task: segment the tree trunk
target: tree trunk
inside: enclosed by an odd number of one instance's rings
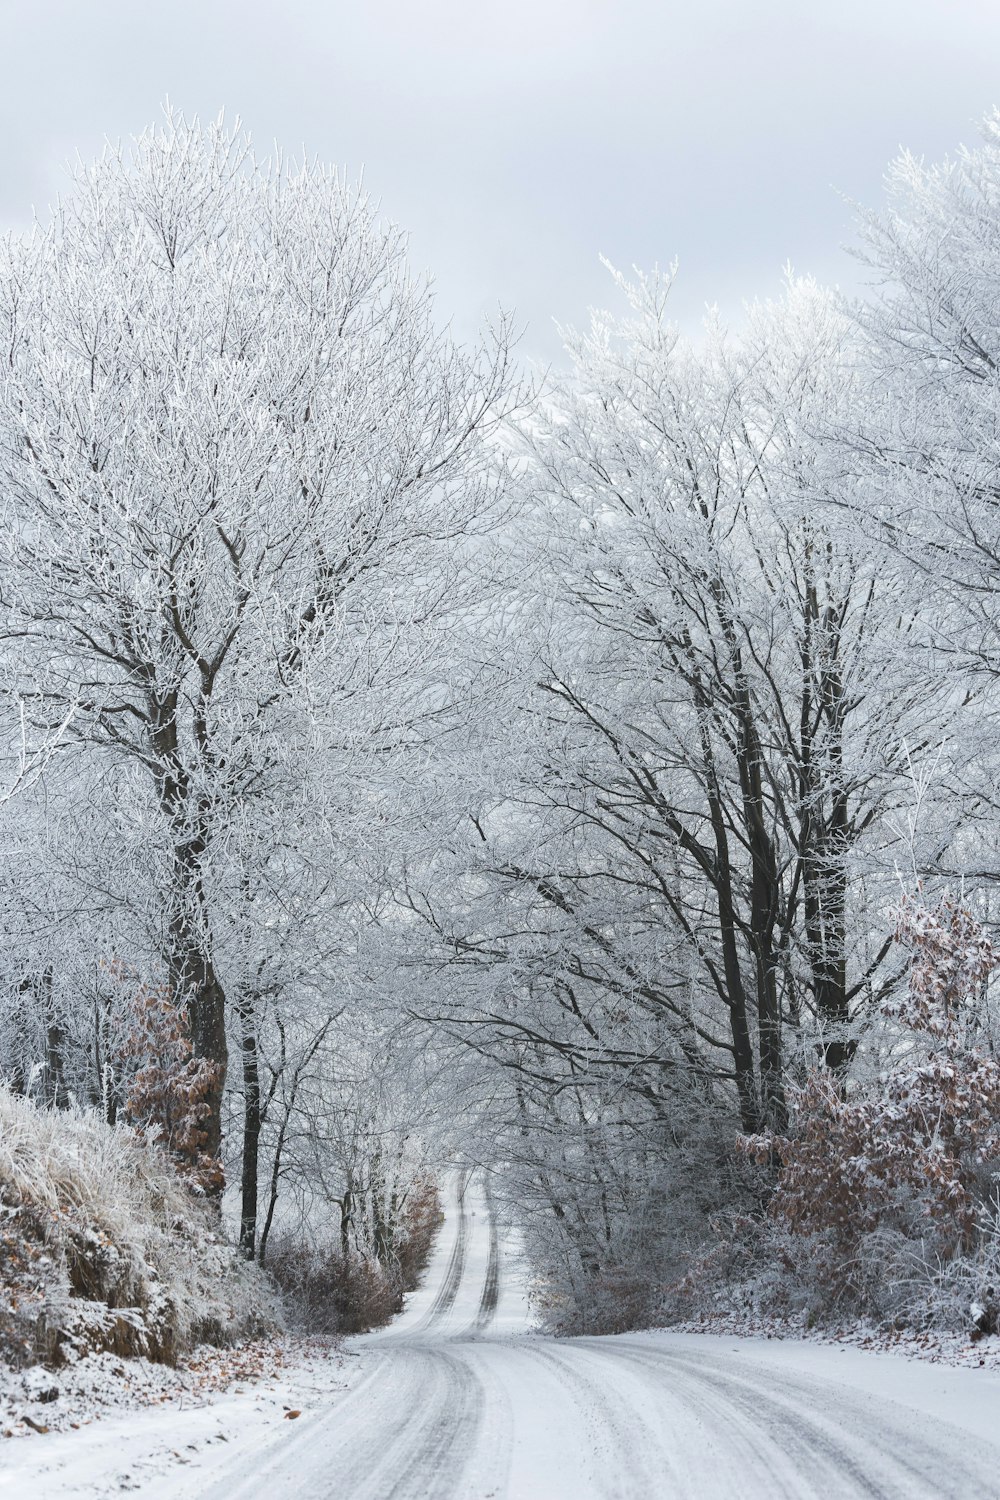
[[[178,735],[179,688],[174,688],[151,702],[150,739],[157,766],[155,776],[160,802],[171,834],[173,875],[172,906],[167,959],[173,1002],[187,1008],[194,1056],[212,1063],[211,1081],[204,1098],[206,1106],[204,1151],[217,1161],[221,1156],[223,1103],[228,1065],[225,994],[211,957],[209,912],[203,881],[203,865],[209,847],[212,818],[212,804],[203,792],[198,792],[189,769],[182,763]],[[197,704],[195,737],[207,761],[207,732],[204,727],[207,695]]]
[[[211,1081],[205,1096],[208,1111],[203,1124],[205,1153],[216,1160],[221,1156],[222,1138],[222,1111],[228,1064],[225,993],[210,960],[202,950],[203,944],[189,942],[186,947],[172,956],[172,987],[178,1001],[187,1003],[192,1044],[195,1057],[206,1059],[213,1065]]]
[[[51,969],[46,968],[35,983],[46,1025],[44,1095],[47,1105],[59,1109],[68,1108],[69,1097],[65,1079],[66,1030],[55,1010],[53,999],[53,978]]]
[[[811,578],[806,593],[802,653],[803,682],[801,719],[800,830],[799,835],[805,925],[815,1005],[819,1017],[836,1028],[837,1035],[823,1042],[823,1062],[834,1074],[845,1074],[857,1045],[845,1035],[850,1019],[847,978],[846,939],[847,854],[851,838],[849,804],[843,781],[844,685],[839,661],[840,635],[838,614],[828,606],[821,609],[815,580]],[[814,741],[819,725],[826,725],[827,741],[821,765]]]
[[[353,1217],[354,1198],[353,1193],[353,1175],[348,1171],[344,1195],[339,1204],[341,1213],[340,1230],[341,1252],[344,1261],[348,1259],[350,1251],[350,1233]]]
[[[267,1214],[261,1234],[257,1258],[262,1266],[265,1262],[268,1242],[271,1230],[278,1197],[285,1138],[292,1109],[286,1104],[281,1124],[279,1128],[271,1168]]]
[[[242,1025],[241,1047],[244,1103],[243,1114],[243,1143],[241,1163],[241,1217],[239,1242],[241,1251],[248,1260],[255,1259],[258,1209],[259,1146],[262,1118],[256,1020],[252,998],[243,994],[237,1005]]]
[[[715,847],[715,859],[712,882],[715,890],[720,936],[741,1127],[745,1134],[752,1135],[761,1130],[763,1123],[754,1068],[754,1059],[747,1014],[746,996],[740,962],[735,900],[724,803],[715,767],[715,760],[704,716],[701,717],[700,736],[704,767],[704,780]]]

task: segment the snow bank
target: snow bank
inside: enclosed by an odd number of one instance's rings
[[[90,1500],[129,1490],[170,1500],[203,1500],[217,1469],[233,1463],[251,1475],[262,1451],[294,1434],[316,1413],[328,1410],[363,1373],[360,1359],[345,1357],[331,1340],[282,1338],[230,1350],[201,1350],[174,1369],[137,1359],[117,1363],[112,1355],[94,1355],[45,1378],[60,1389],[57,1398],[31,1404],[22,1390],[19,1405],[11,1398],[7,1414],[0,1388],[0,1417],[20,1438],[0,1444],[0,1500]],[[40,1371],[10,1377],[11,1386],[21,1387],[31,1373],[41,1382]],[[293,1411],[304,1420],[289,1420]],[[30,1415],[35,1430],[24,1423]]]
[[[213,1208],[182,1185],[164,1153],[85,1111],[44,1111],[0,1087],[0,1360],[10,1365],[67,1365],[99,1350],[169,1364],[198,1344],[227,1345],[275,1330],[280,1320],[277,1303],[262,1271],[244,1262],[224,1239]]]

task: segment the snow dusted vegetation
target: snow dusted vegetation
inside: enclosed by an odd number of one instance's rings
[[[1000,875],[1000,697],[1000,113],[985,117],[979,144],[937,167],[903,155],[890,170],[887,207],[859,217],[860,255],[873,284],[856,302],[791,274],[781,296],[686,338],[670,319],[674,273],[608,273],[612,309],[564,331],[566,367],[540,376],[521,368],[506,316],[471,344],[448,327],[401,234],[359,184],[313,160],[259,155],[241,128],[167,112],[162,124],[78,167],[56,211],[0,244],[0,842],[0,1494],[457,1500],[680,1496],[985,1497],[1000,1494]]]
[[[0,1306],[0,1349],[6,1362],[16,1368],[74,1366],[93,1353],[111,1352],[119,1360],[136,1355],[170,1364],[202,1342],[225,1346],[278,1330],[280,1319],[279,1303],[258,1268],[244,1261],[224,1238],[216,1215],[186,1188],[163,1153],[137,1140],[132,1132],[113,1129],[92,1113],[40,1111],[33,1103],[0,1090],[0,1237],[5,1305]]]

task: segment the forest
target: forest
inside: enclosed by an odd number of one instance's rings
[[[496,1203],[524,1238],[539,1316],[555,1333],[606,1332],[728,1314],[998,1332],[1000,1261],[1000,113],[992,113],[976,145],[935,166],[903,154],[888,170],[885,203],[856,217],[867,291],[854,298],[790,274],[782,296],[684,336],[670,317],[675,269],[608,273],[608,310],[561,331],[566,360],[552,371],[525,367],[513,312],[463,344],[439,317],[431,281],[410,268],[405,237],[359,185],[311,160],[258,155],[240,129],[177,115],[77,172],[53,213],[0,245],[0,722],[4,755],[0,812],[0,1275],[0,1354],[16,1362],[99,1345],[171,1360],[182,1346],[272,1326],[279,1290],[309,1327],[350,1330],[388,1319],[427,1262],[447,1163],[486,1166]]]

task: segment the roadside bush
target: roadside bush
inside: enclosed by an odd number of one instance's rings
[[[854,1321],[860,1310],[879,1323],[900,1323],[902,1266],[912,1271],[913,1243],[900,1233],[885,1228],[858,1237],[847,1261],[831,1232],[795,1233],[783,1221],[736,1212],[715,1225],[715,1237],[692,1262],[683,1277],[665,1288],[658,1315],[664,1323],[693,1319],[775,1317],[800,1321],[805,1327]]]
[[[524,1159],[506,1165],[500,1189],[523,1232],[526,1256],[534,1274],[530,1298],[544,1328],[557,1335],[618,1333],[658,1321],[665,1288],[679,1279],[710,1236],[712,1219],[724,1203],[745,1198],[744,1180],[760,1174],[732,1149],[737,1122],[724,1101],[700,1085],[689,1094],[674,1093],[671,1115],[625,1125],[618,1095],[601,1098],[596,1088],[583,1097],[575,1135],[570,1137],[556,1114],[561,1101],[549,1101],[534,1120],[534,1134],[523,1133],[518,1144]]]
[[[128,1078],[124,1113],[139,1135],[163,1149],[172,1161],[175,1171],[195,1190],[213,1194],[221,1193],[224,1179],[221,1163],[207,1153],[206,1122],[210,1113],[208,1100],[219,1079],[217,1066],[194,1055],[187,1009],[174,1003],[166,986],[142,983],[138,975],[120,966],[117,972],[127,974],[135,988],[127,1009],[127,1033],[120,1059]]]
[[[271,1238],[266,1267],[283,1294],[288,1323],[304,1332],[328,1334],[357,1334],[385,1325],[402,1309],[404,1287],[397,1267],[388,1269],[354,1251],[345,1256],[338,1248],[313,1246],[285,1234]]]
[[[414,1183],[408,1195],[400,1221],[395,1253],[402,1290],[408,1292],[416,1289],[427,1267],[435,1240],[444,1219],[439,1189],[434,1179],[425,1174]]]
[[[883,1256],[881,1271],[882,1284],[890,1290],[889,1301],[892,1321],[900,1326],[919,1329],[953,1330],[964,1329],[976,1336],[1000,1333],[1000,1210],[995,1200],[979,1221],[975,1245],[962,1254],[947,1258],[934,1254],[930,1247],[908,1243],[895,1246],[895,1254]]]
[[[910,900],[899,911],[897,940],[912,952],[908,990],[881,1008],[894,1037],[891,1059],[877,1078],[850,1086],[830,1072],[814,1071],[793,1095],[789,1135],[761,1134],[742,1141],[743,1150],[766,1171],[779,1164],[766,1222],[726,1235],[675,1290],[680,1303],[686,1295],[719,1300],[726,1277],[758,1311],[798,1311],[815,1320],[862,1315],[901,1327],[996,1325],[1000,1311],[996,1214],[986,1209],[1000,1161],[1000,1063],[982,1046],[978,1005],[1000,956],[968,912],[947,897],[935,908]],[[745,1261],[742,1277],[734,1264],[723,1270],[727,1258]]]
[[[621,1333],[651,1325],[653,1312],[659,1301],[657,1284],[648,1275],[628,1266],[608,1266],[597,1272],[583,1286],[578,1282],[571,1289],[543,1283],[536,1286],[533,1302],[544,1327],[561,1336]]]
[[[395,1226],[386,1261],[332,1244],[312,1243],[290,1232],[270,1238],[266,1267],[283,1294],[289,1322],[306,1332],[329,1334],[356,1334],[384,1326],[402,1310],[404,1294],[416,1289],[427,1266],[433,1245],[444,1218],[438,1186],[427,1174],[414,1181]]]

